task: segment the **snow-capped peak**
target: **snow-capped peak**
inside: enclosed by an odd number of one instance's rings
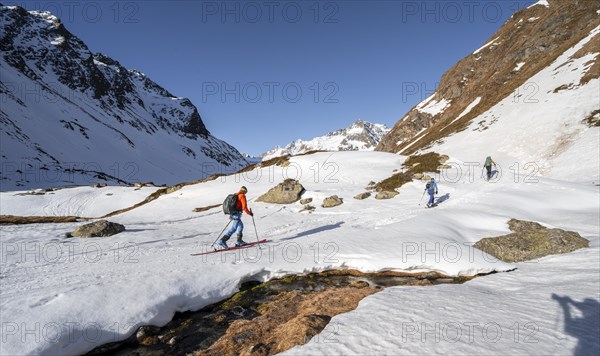
[[[389,130],[385,124],[375,124],[359,119],[346,128],[330,132],[323,136],[317,137],[307,141],[298,139],[290,143],[284,147],[277,146],[273,149],[264,153],[260,156],[265,160],[284,155],[296,155],[315,150],[330,151],[370,151],[374,149],[382,138]]]
[[[548,0],[539,0],[539,1],[529,6],[528,8],[531,8],[538,5],[542,5],[546,7],[548,7],[550,6],[548,2]]]

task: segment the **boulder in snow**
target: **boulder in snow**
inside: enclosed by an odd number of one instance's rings
[[[511,234],[492,238],[484,238],[475,243],[475,247],[505,262],[517,262],[530,260],[554,254],[561,254],[571,252],[581,248],[589,246],[589,241],[578,234],[577,232],[567,231],[560,229],[549,229],[535,222],[523,221],[515,219],[511,219],[508,223]]]
[[[365,193],[361,193],[355,196],[354,195],[354,199],[361,200],[363,200],[371,196],[371,193],[369,192],[363,192]]]
[[[305,198],[307,199],[302,199],[300,200],[300,204],[305,205],[311,203],[313,200],[313,198]]]
[[[379,191],[375,197],[375,199],[381,200],[390,199],[391,199],[398,195],[399,193],[395,191]]]
[[[125,226],[117,223],[110,222],[106,220],[101,220],[92,223],[81,226],[72,232],[69,236],[76,237],[105,237],[114,235],[126,230],[125,229]]]
[[[342,204],[343,202],[343,200],[336,195],[334,195],[324,199],[322,206],[324,208],[328,208],[337,206]]]
[[[271,189],[266,193],[258,198],[256,201],[261,202],[280,204],[290,204],[295,202],[300,199],[302,194],[305,190],[303,186],[296,180],[290,179],[286,179],[285,181],[279,184],[275,187]]]

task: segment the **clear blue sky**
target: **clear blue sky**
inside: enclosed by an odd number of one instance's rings
[[[209,131],[247,153],[256,154],[298,138],[307,139],[347,126],[358,118],[391,126],[416,104],[431,94],[443,73],[459,60],[481,46],[514,12],[536,2],[532,0],[487,1],[151,1],[62,1],[0,1],[4,4],[17,4],[30,9],[49,10],[61,18],[67,29],[79,37],[95,52],[101,52],[117,60],[126,67],[140,70],[175,95],[190,98],[197,107]]]

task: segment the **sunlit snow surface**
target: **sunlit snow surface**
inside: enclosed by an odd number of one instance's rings
[[[485,277],[444,293],[448,287],[431,287],[426,290],[394,289],[364,300],[356,310],[344,317],[360,317],[365,330],[375,331],[381,325],[395,325],[422,315],[439,315],[440,308],[474,321],[488,321],[495,316],[489,313],[503,293],[496,278],[509,278],[516,292],[510,295],[523,303],[511,305],[512,310],[535,315],[539,298],[548,299],[550,290],[580,299],[584,296],[597,299],[597,269],[591,268],[598,256],[598,188],[590,184],[570,183],[539,177],[538,182],[522,183],[527,177],[504,174],[495,182],[483,182],[480,169],[469,175],[452,170],[439,177],[439,197],[446,199],[436,209],[425,209],[419,204],[424,186],[416,181],[404,186],[397,198],[381,201],[371,198],[361,201],[353,199],[371,180],[378,181],[391,175],[405,159],[394,154],[375,152],[338,152],[295,157],[288,168],[272,167],[253,171],[241,176],[189,186],[110,220],[126,225],[128,231],[108,238],[86,239],[66,239],[64,233],[83,223],[2,226],[2,287],[0,296],[4,327],[1,354],[79,354],[103,343],[124,338],[142,324],[162,325],[170,319],[175,311],[194,310],[227,297],[236,291],[241,280],[263,280],[288,274],[339,268],[355,268],[365,271],[395,270],[412,271],[434,270],[450,275],[471,275],[482,272],[503,271],[518,267],[520,273]],[[564,256],[543,259],[530,267],[502,263],[469,246],[483,237],[508,233],[506,222],[510,217],[538,221],[548,226],[577,231],[592,241],[591,249]],[[272,241],[261,248],[202,257],[189,254],[205,250],[228,221],[219,208],[196,214],[192,209],[221,203],[226,194],[233,192],[242,184],[249,187],[249,198],[260,237]],[[313,214],[300,213],[301,205],[272,205],[253,201],[285,177],[298,178],[307,190],[304,197],[312,197],[317,210]],[[390,318],[377,317],[366,323],[362,308],[386,296],[398,309],[389,311]],[[367,341],[358,336],[338,344],[307,344],[311,352],[334,353]],[[548,311],[556,320],[552,329],[539,331],[567,338],[560,308],[552,303]],[[381,334],[378,339],[369,336],[370,343],[384,352],[393,353],[397,350],[388,334]],[[320,208],[323,198],[333,193],[344,199],[344,205],[328,209]],[[90,204],[77,189],[66,189],[63,194],[73,192],[72,209]],[[56,337],[23,336],[23,330],[37,326],[41,332],[61,331]],[[405,307],[395,292],[414,303],[427,303],[429,309]],[[472,299],[479,307],[462,311],[451,305]],[[256,240],[251,220],[246,216],[245,240]],[[42,206],[46,196],[16,196],[34,204],[37,198]],[[138,196],[114,192],[132,204],[140,201]],[[559,344],[568,350],[575,345],[569,340]],[[525,292],[537,293],[534,302],[525,296]],[[396,318],[401,311],[408,319]],[[568,267],[567,277],[559,272]],[[588,283],[578,283],[578,278],[585,278]],[[432,293],[429,300],[420,293]],[[1,193],[1,201],[11,193]],[[541,273],[552,268],[557,273]]]

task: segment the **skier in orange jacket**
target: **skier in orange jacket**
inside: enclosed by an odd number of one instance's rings
[[[232,226],[219,241],[219,245],[224,248],[228,248],[227,242],[233,234],[237,232],[237,242],[234,244],[237,246],[241,246],[247,244],[242,240],[243,234],[244,225],[241,219],[242,213],[244,212],[252,217],[253,215],[252,211],[248,208],[247,203],[246,197],[247,189],[245,186],[242,186],[237,194],[237,212],[230,214],[230,219],[234,221]]]

